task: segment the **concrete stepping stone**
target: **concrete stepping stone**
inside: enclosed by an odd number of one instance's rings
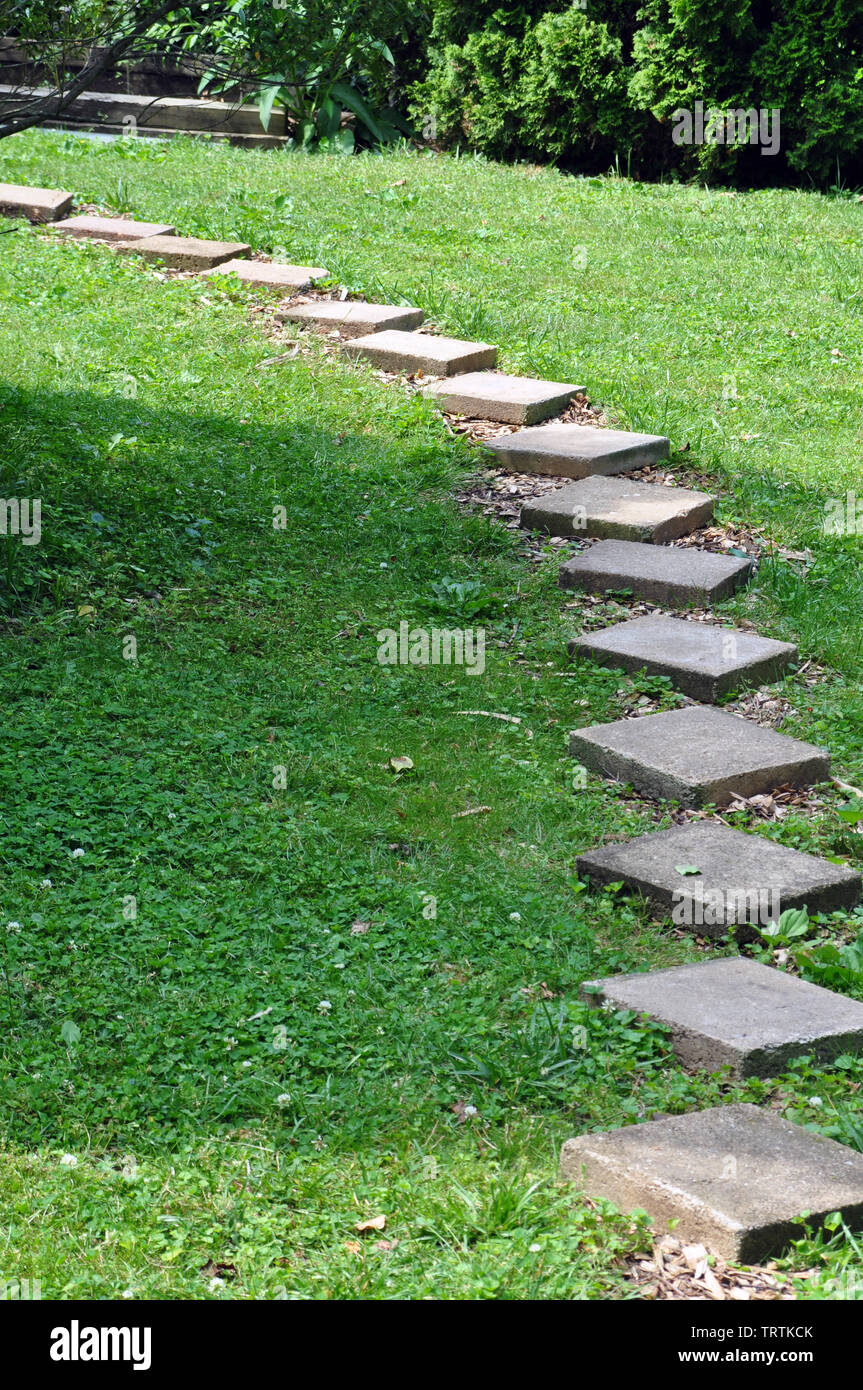
[[[669,452],[669,440],[665,437],[599,428],[569,423],[555,422],[485,440],[483,446],[494,452],[501,465],[515,472],[544,474],[578,478],[596,474],[609,474],[630,471],[665,459]]]
[[[493,372],[466,372],[454,382],[438,382],[428,387],[425,393],[435,398],[443,410],[475,418],[491,420],[499,422],[531,425],[559,413],[567,407],[575,395],[584,393],[585,387]]]
[[[645,1014],[670,1028],[674,1053],[685,1068],[715,1071],[728,1066],[736,1078],[777,1076],[798,1056],[812,1056],[819,1063],[826,1063],[844,1053],[859,1053],[863,1047],[863,1004],[744,957],[709,960],[677,967],[586,982],[581,989],[597,1006],[605,1000],[618,1008]]]
[[[65,191],[37,188],[4,183],[0,183],[0,214],[16,217],[21,217],[36,223],[53,222],[59,218],[63,218],[72,206],[74,194]]]
[[[793,644],[765,638],[744,631],[671,617],[647,616],[630,620],[583,635],[569,643],[569,653],[588,657],[600,664],[632,672],[641,670],[668,677],[679,690],[696,700],[712,703],[730,690],[777,680],[799,653]]]
[[[388,329],[353,339],[341,348],[343,352],[364,357],[384,371],[409,373],[422,372],[430,375],[445,376],[494,366],[498,349],[490,345],[465,341],[441,336]]]
[[[242,243],[222,242],[190,237],[166,236],[155,236],[129,242],[118,243],[117,250],[121,252],[139,254],[150,260],[159,260],[167,267],[192,271],[207,269],[250,253],[250,246]]]
[[[564,1143],[561,1158],[561,1177],[578,1184],[589,1196],[608,1199],[622,1210],[643,1209],[653,1218],[656,1235],[662,1235],[668,1220],[679,1221],[674,1234],[686,1243],[702,1243],[729,1262],[751,1264],[777,1253],[801,1231],[795,1220],[805,1213],[816,1227],[832,1212],[839,1211],[850,1228],[859,1227],[863,1218],[863,1154],[749,1104],[733,1104],[629,1126],[610,1132],[583,1134]]]
[[[695,705],[682,709],[577,729],[570,734],[570,753],[586,767],[634,788],[652,798],[673,800],[686,807],[728,804],[731,800],[769,792],[781,785],[806,786],[829,777],[830,759],[827,751],[710,706]]]
[[[863,880],[859,871],[785,846],[763,836],[742,832],[718,822],[705,820],[653,832],[625,841],[603,845],[577,855],[577,875],[595,885],[623,882],[628,889],[645,896],[677,924],[691,926],[704,936],[719,937],[736,927],[738,939],[757,935],[744,924],[776,920],[783,910],[806,907],[811,914],[853,907],[860,899]]]
[[[169,224],[140,222],[122,218],[106,218],[88,215],[81,215],[55,222],[52,226],[53,231],[66,235],[79,238],[91,238],[112,241],[139,240],[155,236],[174,236],[176,229]]]
[[[232,258],[214,264],[202,272],[203,276],[233,274],[243,282],[289,293],[301,292],[310,288],[312,282],[328,278],[328,271],[320,267],[306,267]]]
[[[423,322],[424,314],[422,309],[358,301],[323,300],[316,303],[297,304],[280,311],[278,317],[325,332],[337,329],[343,338],[354,338],[390,329],[413,330]]]
[[[531,500],[521,509],[520,526],[558,536],[578,535],[660,544],[690,533],[708,523],[712,517],[715,499],[708,494],[683,488],[603,476],[591,476]]]
[[[751,575],[752,559],[722,555],[692,547],[668,547],[623,540],[601,540],[566,562],[559,572],[559,587],[566,589],[582,589],[597,593],[628,590],[637,598],[668,607],[707,606],[730,596]]]

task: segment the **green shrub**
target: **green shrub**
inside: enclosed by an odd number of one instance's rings
[[[624,146],[629,150],[645,124],[629,101],[621,38],[613,37],[606,25],[588,19],[583,10],[574,6],[560,14],[545,13],[529,35],[525,47],[525,61],[521,89],[524,137],[535,155],[560,159],[576,151],[585,151],[588,158],[600,152],[606,159]]]
[[[589,171],[618,160],[643,177],[665,174],[758,184],[797,181],[854,184],[863,180],[863,0],[721,0],[707,11],[697,0],[645,0],[640,10],[619,0],[594,13],[593,5],[546,3],[506,9],[489,2],[469,6],[458,0],[434,0],[426,77],[412,88],[412,110],[426,136],[444,146],[465,145],[493,157],[553,160],[572,170]],[[755,144],[674,143],[674,111],[694,109],[696,102],[722,111],[779,110],[779,148],[771,155]]]
[[[757,55],[757,68],[765,104],[781,107],[789,168],[822,185],[835,177],[858,185],[863,179],[863,5],[860,0],[794,0],[785,6]]]

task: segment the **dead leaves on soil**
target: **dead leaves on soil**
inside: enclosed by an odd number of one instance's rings
[[[649,1300],[734,1301],[792,1301],[795,1297],[793,1290],[772,1265],[739,1269],[708,1253],[703,1245],[684,1244],[671,1235],[667,1235],[654,1246],[651,1258],[632,1260],[627,1276],[639,1289],[642,1298]]]

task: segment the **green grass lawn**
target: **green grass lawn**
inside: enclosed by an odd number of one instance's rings
[[[578,1203],[554,1182],[558,1146],[568,1134],[743,1097],[860,1146],[860,1061],[740,1086],[679,1070],[661,1030],[627,1016],[587,1013],[576,998],[585,977],[697,959],[701,947],[659,929],[643,905],[577,883],[573,856],[604,834],[638,833],[657,824],[648,808],[595,779],[575,791],[564,737],[572,725],[615,718],[645,682],[569,665],[564,648],[579,612],[556,588],[559,551],[531,567],[512,533],[451,499],[480,460],[420,399],[328,357],[320,345],[268,370],[257,365],[275,351],[247,314],[256,294],[173,280],[100,247],[55,241],[24,226],[0,239],[0,492],[43,500],[41,545],[0,539],[4,715],[0,1006],[4,1160],[0,1186],[0,1277],[41,1279],[43,1297],[546,1298],[627,1297],[620,1256],[646,1245],[645,1222]],[[815,557],[809,571],[778,554],[764,564],[758,588],[725,607],[831,668],[812,688],[792,674],[779,688],[796,710],[783,730],[831,747],[842,780],[863,786],[859,538],[821,535],[823,502],[856,487],[861,440],[863,215],[858,203],[787,191],[730,195],[438,157],[334,158],[239,151],[187,140],[102,145],[59,134],[32,133],[0,143],[0,180],[73,188],[81,200],[325,266],[354,292],[418,304],[447,331],[499,342],[504,367],[586,383],[614,422],[671,436],[677,464],[707,476],[722,493],[720,515]],[[486,672],[379,665],[377,632],[401,623],[486,628]],[[822,812],[758,826],[787,844],[861,863],[857,829],[836,815],[831,792]],[[809,1290],[836,1297],[836,1277],[863,1279],[863,1257],[841,1231],[792,1250],[791,1268],[824,1264]],[[358,1234],[355,1224],[382,1214],[387,1229]],[[517,716],[520,725],[461,712],[478,709]],[[452,581],[476,581],[464,601]]]

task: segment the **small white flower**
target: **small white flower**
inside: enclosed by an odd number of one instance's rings
[[[290,1103],[291,1099],[291,1094],[288,1092],[280,1094],[277,1098],[276,1103],[279,1105],[286,1105]]]
[[[244,1060],[241,1065],[243,1069],[251,1068],[253,1064],[250,1060]]]
[[[176,819],[177,817],[175,812],[169,811],[166,816],[170,819]]]
[[[333,967],[339,970],[343,970],[346,968],[344,962],[335,962]]]
[[[78,1161],[76,1156],[71,1154],[65,1154],[61,1156],[60,1161],[61,1166],[72,1167],[76,1167]]]
[[[476,1106],[472,1105],[466,1105],[463,1112],[465,1116],[473,1116],[478,1114],[478,1110]]]
[[[210,1292],[214,1292],[220,1288],[224,1287],[225,1281],[217,1277],[214,1277],[210,1280],[208,1288]]]
[[[330,1001],[326,1000],[321,1000],[317,1006],[318,1010],[321,1014],[325,1014],[331,1011],[332,1005]]]
[[[543,1247],[538,1243],[534,1243],[529,1246],[529,1253],[540,1253]]]
[[[44,889],[52,888],[52,882],[50,878],[44,878],[41,882],[40,886]]]
[[[85,851],[82,847],[77,847],[71,852],[71,856],[73,859],[82,858],[85,856]]]
[[[517,922],[521,920],[521,914],[516,911],[509,914],[509,920]]]
[[[132,1299],[135,1297],[135,1293],[133,1289],[127,1289],[121,1292],[121,1297],[124,1299]]]
[[[823,1106],[823,1100],[818,1096],[813,1096],[809,1098],[809,1105],[817,1108]]]
[[[12,934],[19,932],[21,929],[21,924],[15,921],[11,921],[7,923],[7,932],[14,933]]]

